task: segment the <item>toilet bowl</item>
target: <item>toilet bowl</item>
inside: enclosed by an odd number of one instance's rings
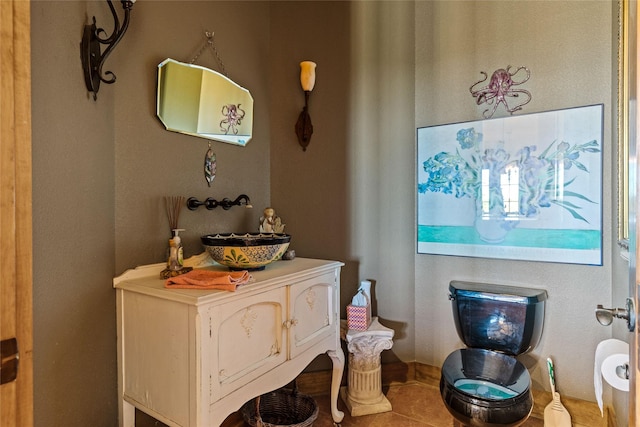
[[[516,359],[517,355],[528,352],[536,346],[542,334],[546,294],[544,290],[455,281],[449,287],[457,333],[468,348],[457,349],[447,357],[442,367],[440,390],[445,405],[453,417],[464,425],[477,427],[504,426],[519,426],[527,420],[533,408],[533,397],[530,389],[531,379],[526,367]]]
[[[533,406],[533,399],[529,387],[531,379],[526,368],[513,357],[485,349],[459,349],[450,354],[443,364],[440,388],[443,399],[450,413],[459,421],[465,425],[474,426],[518,426],[528,419]]]

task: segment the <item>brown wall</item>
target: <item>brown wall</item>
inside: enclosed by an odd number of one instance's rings
[[[165,256],[169,229],[163,206],[163,196],[181,195],[202,200],[211,197],[220,200],[226,197],[233,199],[244,193],[251,198],[254,209],[234,208],[227,211],[220,209],[209,211],[202,207],[196,211],[182,210],[180,217],[180,228],[186,229],[181,235],[187,256],[202,252],[199,236],[215,232],[257,231],[258,221],[264,207],[269,204],[270,173],[269,94],[268,90],[269,34],[269,2],[136,2],[130,30],[116,53],[119,78],[115,86],[104,89],[115,92],[116,104],[114,115],[115,138],[116,246],[116,273],[143,264],[161,261]],[[229,77],[241,86],[249,89],[254,99],[254,127],[252,140],[244,147],[214,141],[211,146],[217,157],[217,175],[209,188],[202,172],[209,140],[166,131],[156,116],[156,66],[167,57],[189,63],[205,42],[204,31],[214,31],[214,43]],[[222,72],[213,52],[208,47],[197,60],[197,64]]]
[[[85,15],[103,12],[84,2],[32,2],[32,47],[33,206],[34,306],[34,419],[37,426],[114,426],[117,409],[115,397],[116,377],[115,350],[115,299],[110,280],[115,270],[115,188],[114,114],[115,98],[112,88],[101,90],[98,102],[89,99],[85,90],[80,66],[79,43]]]

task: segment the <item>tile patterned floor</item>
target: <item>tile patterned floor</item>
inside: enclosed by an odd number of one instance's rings
[[[418,382],[410,382],[405,384],[392,386],[384,389],[385,394],[391,403],[393,410],[386,413],[356,417],[351,417],[347,412],[344,404],[339,398],[338,405],[339,409],[346,412],[340,427],[350,427],[354,426],[363,427],[452,427],[456,425],[443,404],[438,387]],[[330,414],[330,400],[328,395],[314,396],[319,408],[319,416],[312,426],[317,427],[333,427],[333,421]],[[221,427],[245,427],[244,421],[241,416],[237,413],[227,418]],[[541,419],[531,417],[522,427],[543,427],[544,423]]]

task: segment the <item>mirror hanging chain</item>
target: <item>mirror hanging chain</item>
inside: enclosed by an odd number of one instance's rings
[[[190,64],[194,64],[195,62],[201,55],[208,46],[210,47],[214,55],[216,60],[221,67],[222,73],[225,77],[229,78],[224,65],[216,48],[214,42],[214,32],[205,31],[205,35],[206,39],[202,44],[200,49],[190,62]]]

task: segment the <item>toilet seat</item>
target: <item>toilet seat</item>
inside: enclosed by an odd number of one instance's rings
[[[467,425],[478,426],[517,426],[525,422],[529,416],[533,407],[533,400],[530,388],[530,376],[526,367],[512,356],[485,349],[473,348],[463,348],[455,351],[448,356],[442,367],[440,390],[447,409],[457,419]]]

